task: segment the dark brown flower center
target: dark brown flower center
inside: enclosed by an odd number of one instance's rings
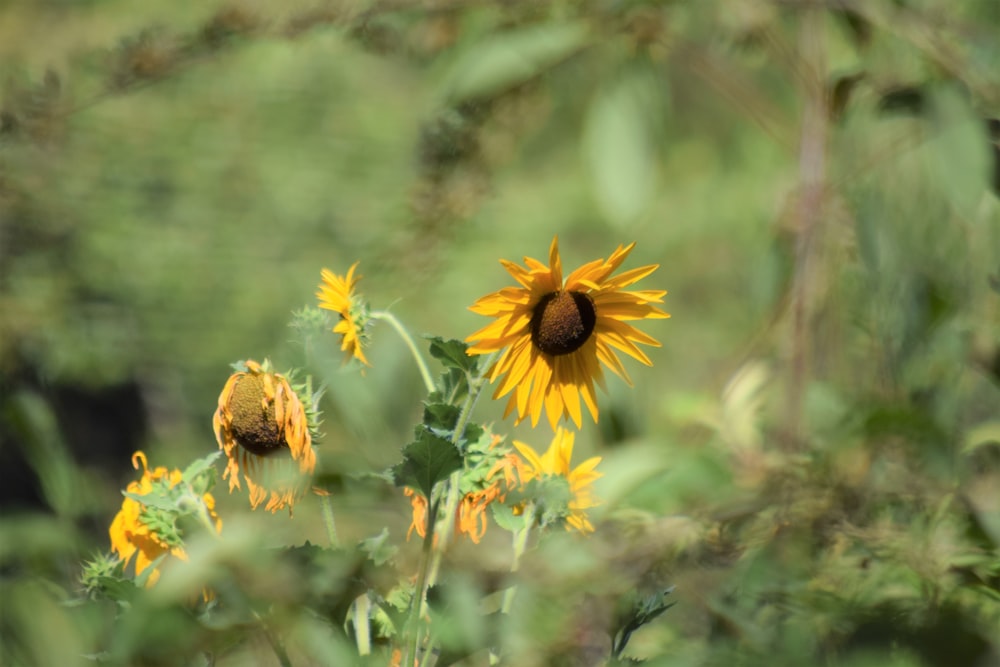
[[[265,394],[263,384],[263,376],[255,374],[246,374],[238,380],[234,387],[229,404],[232,415],[231,430],[235,440],[244,448],[257,456],[268,456],[287,446],[283,436],[283,431],[276,422],[274,405],[272,401],[265,401]]]
[[[555,356],[572,353],[581,347],[588,339],[593,331],[596,321],[596,314],[592,300],[588,295],[578,292],[561,291],[546,294],[534,308],[530,324],[531,335],[533,344],[544,353]]]

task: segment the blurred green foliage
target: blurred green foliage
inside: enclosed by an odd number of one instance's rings
[[[599,664],[610,656],[625,593],[675,605],[633,635],[622,657],[655,665],[827,665],[925,667],[1000,665],[1000,54],[1000,5],[994,0],[880,0],[827,3],[764,0],[537,2],[428,1],[199,3],[48,0],[4,5],[0,29],[0,455],[5,493],[0,529],[0,664],[270,664],[272,633],[282,636],[292,664],[351,664],[358,659],[343,618],[369,584],[387,594],[397,582],[356,552],[279,548],[324,539],[319,511],[305,502],[294,518],[248,513],[241,498],[219,497],[226,540],[189,544],[190,566],[166,572],[156,589],[137,591],[127,615],[84,596],[78,581],[82,561],[108,548],[106,531],[130,476],[129,457],[140,446],[159,464],[178,467],[215,449],[209,420],[233,359],[273,357],[280,368],[303,362],[287,325],[291,312],[312,301],[321,266],[341,271],[359,259],[363,286],[416,330],[460,339],[482,324],[465,307],[509,280],[495,260],[542,256],[557,233],[567,267],[607,254],[620,242],[638,241],[633,264],[661,263],[650,288],[667,288],[671,320],[648,327],[664,344],[630,389],[615,379],[601,398],[601,423],[580,433],[580,447],[604,455],[595,536],[556,535],[528,553],[511,615],[472,614],[507,575],[510,546],[493,526],[481,545],[459,545],[448,557],[453,586],[440,591],[453,654],[491,638],[503,644],[509,665]],[[365,378],[341,370],[333,339],[317,340],[310,359],[327,385],[320,477],[331,489],[344,544],[375,536],[384,524],[399,543],[410,519],[407,500],[355,475],[394,464],[421,414],[421,382],[403,347],[378,328]],[[205,584],[247,604],[209,624],[186,604]],[[483,399],[476,412],[501,427],[501,407]],[[418,546],[407,543],[394,557],[405,571]],[[520,426],[517,438],[547,440]]]

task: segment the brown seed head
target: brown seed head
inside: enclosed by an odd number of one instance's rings
[[[593,331],[596,321],[596,314],[592,300],[586,293],[561,291],[544,295],[534,309],[530,324],[530,329],[533,343],[543,352],[555,356],[572,353],[581,347],[587,340]]]
[[[274,400],[284,400],[280,395],[270,401],[264,387],[265,378],[264,374],[247,373],[238,379],[233,389],[229,405],[232,414],[231,431],[234,438],[244,449],[258,456],[268,456],[287,446],[284,436],[283,427],[277,423]]]

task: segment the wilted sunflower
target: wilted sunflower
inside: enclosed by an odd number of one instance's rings
[[[136,578],[140,575],[166,553],[181,560],[188,560],[180,536],[174,531],[168,531],[166,524],[160,530],[144,521],[146,507],[140,502],[130,497],[125,497],[120,510],[112,521],[109,531],[112,550],[127,566],[132,557],[136,556],[134,565]],[[145,496],[152,492],[155,484],[165,480],[169,489],[177,486],[183,479],[181,470],[169,470],[161,465],[149,471],[145,453],[138,451],[133,454],[132,463],[137,471],[142,466],[142,477],[137,481],[130,482],[125,491],[134,495]],[[215,511],[215,502],[211,493],[204,493],[200,498],[217,533],[221,531],[222,523]],[[160,575],[159,568],[153,567],[145,582],[147,587],[154,586]]]
[[[322,281],[316,294],[320,308],[335,311],[341,318],[332,330],[342,335],[341,349],[345,354],[345,360],[353,356],[365,365],[370,365],[363,353],[363,345],[365,337],[365,328],[368,318],[368,306],[354,291],[354,287],[360,278],[353,275],[359,262],[355,262],[344,277],[337,275],[325,268],[321,270]]]
[[[636,343],[659,347],[659,342],[625,322],[629,320],[666,318],[670,315],[651,304],[662,303],[663,290],[627,291],[623,289],[654,272],[659,265],[642,266],[611,278],[636,244],[619,246],[607,260],[600,259],[587,263],[563,278],[557,238],[551,244],[548,267],[533,258],[524,257],[526,268],[506,260],[500,262],[522,287],[508,287],[479,299],[470,309],[478,314],[495,317],[496,321],[469,336],[466,340],[475,343],[468,348],[468,354],[485,354],[503,350],[490,375],[491,382],[504,375],[493,397],[500,398],[512,392],[505,411],[505,417],[516,409],[518,423],[530,414],[532,426],[536,425],[544,407],[553,429],[561,418],[570,417],[578,428],[581,424],[581,397],[596,423],[598,416],[594,381],[604,388],[602,364],[631,384],[630,378],[614,350],[621,351],[647,365],[652,363]]]
[[[247,482],[251,507],[255,509],[267,498],[265,509],[274,512],[287,506],[290,512],[295,503],[306,491],[316,463],[311,430],[316,424],[311,396],[307,408],[286,377],[271,371],[267,359],[263,365],[248,359],[240,371],[231,375],[221,392],[213,422],[216,438],[229,460],[222,479],[229,479],[230,492],[241,487],[240,476]]]
[[[603,474],[594,471],[602,457],[592,457],[571,470],[570,465],[575,437],[575,433],[559,427],[547,451],[541,456],[531,446],[515,440],[514,445],[523,458],[525,465],[518,470],[523,485],[533,480],[555,477],[565,478],[569,486],[569,500],[567,506],[568,513],[566,517],[567,529],[574,528],[582,532],[593,532],[594,528],[587,517],[586,510],[598,505],[600,501],[592,494],[592,485]]]

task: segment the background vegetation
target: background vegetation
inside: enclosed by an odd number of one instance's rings
[[[665,288],[672,319],[644,327],[661,342],[651,369],[633,367],[634,389],[612,380],[598,427],[580,432],[577,449],[604,457],[594,537],[555,537],[528,554],[515,613],[501,623],[458,612],[460,636],[500,633],[516,664],[599,664],[611,643],[605,634],[624,591],[673,589],[675,607],[635,634],[625,655],[657,665],[1000,665],[1000,27],[996,0],[483,2],[474,0],[213,3],[38,0],[0,9],[0,576],[0,663],[13,665],[148,664],[266,664],[274,658],[254,627],[203,624],[168,594],[139,596],[123,623],[110,607],[84,600],[78,581],[82,560],[108,548],[106,529],[133,474],[128,457],[141,447],[155,464],[180,467],[216,448],[209,421],[232,360],[270,356],[280,369],[302,361],[287,324],[292,311],[312,302],[321,266],[340,272],[359,259],[363,291],[417,330],[461,339],[483,324],[466,306],[509,281],[496,259],[544,255],[557,234],[567,267],[607,255],[618,243],[639,242],[629,265],[662,264],[644,288]],[[328,386],[320,464],[346,544],[376,535],[383,524],[400,543],[409,524],[409,505],[399,492],[357,477],[393,464],[420,415],[421,382],[402,344],[383,327],[375,329],[367,376],[341,369],[332,337],[317,373]],[[275,547],[325,541],[319,510],[307,500],[290,519],[257,512],[217,487],[231,584],[270,608],[295,664],[350,664],[353,644],[340,635],[344,612],[313,599],[347,570],[278,566],[243,545],[260,533]],[[509,568],[510,544],[494,525],[481,545],[460,545],[449,557],[466,611]],[[551,436],[500,421],[502,406],[480,401],[478,417],[542,448]],[[403,572],[417,547],[408,543],[397,557]]]

